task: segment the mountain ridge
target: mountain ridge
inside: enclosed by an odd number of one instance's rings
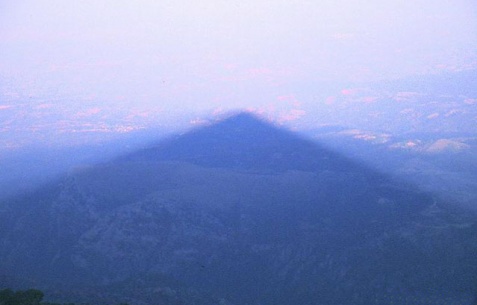
[[[164,295],[152,293],[154,285],[160,285],[161,291],[176,291],[185,303],[198,299],[192,295],[212,296],[217,304],[315,304],[318,299],[324,304],[392,304],[394,296],[412,295],[421,301],[439,297],[431,290],[443,286],[463,299],[471,297],[477,241],[464,249],[451,241],[471,234],[476,222],[459,215],[452,218],[431,195],[371,170],[327,149],[247,115],[239,115],[159,143],[151,147],[87,169],[72,172],[49,188],[41,189],[18,208],[11,202],[7,210],[0,212],[0,218],[8,220],[0,229],[0,270],[39,282],[45,290],[97,287],[116,295],[115,286],[142,291],[145,305],[164,299]],[[456,259],[453,250],[462,263],[458,266],[440,263]],[[278,152],[283,155],[272,162],[260,163]],[[454,275],[452,283],[436,280]],[[143,280],[146,275],[153,279]]]

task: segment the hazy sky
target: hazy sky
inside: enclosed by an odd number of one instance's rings
[[[3,131],[24,126],[19,122],[43,118],[43,124],[57,128],[83,118],[102,114],[101,124],[114,124],[116,118],[155,118],[174,117],[190,111],[218,112],[235,108],[257,108],[274,111],[281,106],[291,118],[305,114],[304,107],[318,107],[323,100],[297,98],[307,90],[314,91],[325,81],[358,82],[477,68],[477,2],[473,0],[325,0],[304,1],[256,0],[225,1],[205,0],[190,1],[174,0],[127,1],[113,0],[2,0],[0,4],[0,115]],[[116,124],[117,129],[134,127]]]

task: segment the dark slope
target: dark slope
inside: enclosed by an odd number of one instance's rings
[[[249,113],[239,113],[213,125],[201,128],[170,139],[154,147],[126,156],[128,160],[154,161],[167,160],[182,161],[208,167],[223,167],[227,168],[277,171],[294,170],[312,171],[323,170],[344,170],[348,171],[354,169],[357,165],[334,152],[328,150],[300,137],[286,130],[278,128],[261,120]]]
[[[214,125],[198,129],[102,165],[75,171],[48,188],[41,189],[29,197],[17,198],[0,215],[0,271],[35,281],[47,289],[74,286],[81,291],[104,291],[101,300],[110,296],[111,300],[132,297],[131,302],[205,304],[364,304],[435,304],[439,298],[452,298],[455,303],[471,297],[477,263],[475,256],[477,244],[475,219],[449,213],[437,206],[431,196],[373,171],[325,148],[263,122],[248,114],[239,114]]]

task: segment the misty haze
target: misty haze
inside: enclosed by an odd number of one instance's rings
[[[128,304],[133,305],[477,305],[477,4],[467,0],[365,1],[215,1],[111,1],[8,0],[0,2],[0,305]]]

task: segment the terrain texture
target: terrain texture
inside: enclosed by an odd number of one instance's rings
[[[248,114],[238,114],[215,124],[172,137],[149,147],[94,166],[77,167],[66,175],[28,194],[6,199],[0,204],[0,286],[11,287],[33,286],[45,290],[47,297],[56,301],[68,300],[78,302],[105,303],[128,302],[132,304],[346,304],[361,305],[380,304],[472,304],[477,290],[477,220],[474,214],[450,208],[450,204],[439,196],[373,170],[332,150],[262,121]]]

